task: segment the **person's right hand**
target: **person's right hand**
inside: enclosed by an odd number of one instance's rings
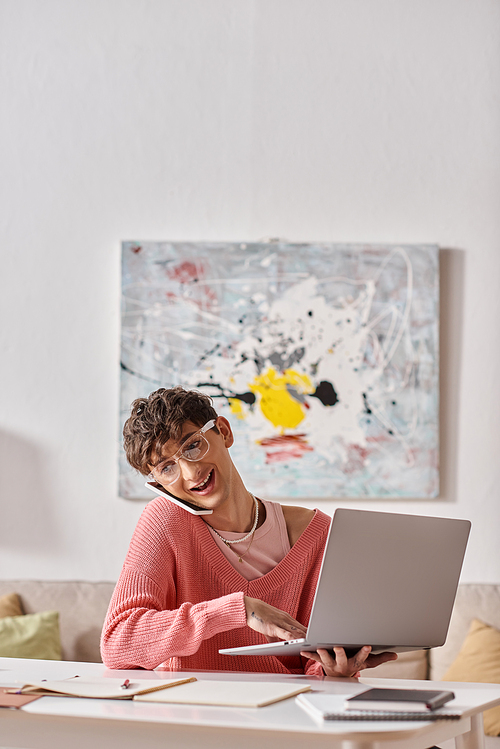
[[[305,637],[306,629],[303,625],[288,614],[258,599],[252,598],[245,596],[244,601],[246,610],[247,622],[247,626],[271,639],[290,640]]]

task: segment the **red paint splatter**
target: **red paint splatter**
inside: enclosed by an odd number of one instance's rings
[[[180,283],[187,283],[199,277],[200,273],[197,267],[193,262],[186,261],[172,268],[169,268],[168,273],[169,278]]]
[[[206,281],[206,268],[202,259],[193,262],[187,260],[174,266],[170,267],[166,270],[167,276],[172,280],[183,285],[190,284],[189,289],[191,301],[202,309],[210,310],[219,303],[215,292]]]
[[[257,441],[265,448],[266,454],[266,464],[286,462],[292,459],[299,459],[307,452],[313,451],[313,449],[307,442],[305,434],[297,434],[295,435],[282,435],[264,439]]]
[[[131,247],[131,251],[136,254],[137,254],[142,251],[143,247],[139,245],[135,245]]]
[[[370,450],[367,449],[356,444],[350,444],[348,447],[348,453],[347,460],[343,468],[344,473],[350,474],[362,470],[364,466],[366,458],[370,455]]]

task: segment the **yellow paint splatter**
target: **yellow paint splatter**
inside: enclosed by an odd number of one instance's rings
[[[228,402],[230,407],[231,412],[236,415],[237,418],[242,420],[245,418],[245,414],[243,410],[242,404],[240,400],[236,398],[228,398]]]
[[[315,392],[308,376],[291,369],[285,370],[282,374],[278,374],[273,368],[269,368],[266,373],[259,374],[249,386],[251,391],[260,395],[259,406],[264,416],[276,427],[287,428],[291,429],[296,428],[305,417],[305,406],[293,397],[287,389],[287,385],[302,394]]]

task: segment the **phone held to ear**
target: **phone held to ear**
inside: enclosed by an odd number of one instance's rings
[[[170,500],[170,501],[194,515],[205,515],[212,514],[214,510],[201,508],[185,500],[178,498],[169,492],[160,484],[154,481],[147,481],[145,484],[146,487],[155,493]]]

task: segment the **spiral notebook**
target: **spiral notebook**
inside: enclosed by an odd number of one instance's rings
[[[300,694],[295,699],[296,703],[312,717],[321,722],[325,720],[354,721],[426,721],[458,719],[462,717],[462,711],[448,707],[444,707],[424,713],[416,712],[389,711],[373,710],[375,711],[346,709],[345,704],[346,695],[331,694],[326,692],[316,692],[312,691],[305,694]]]

